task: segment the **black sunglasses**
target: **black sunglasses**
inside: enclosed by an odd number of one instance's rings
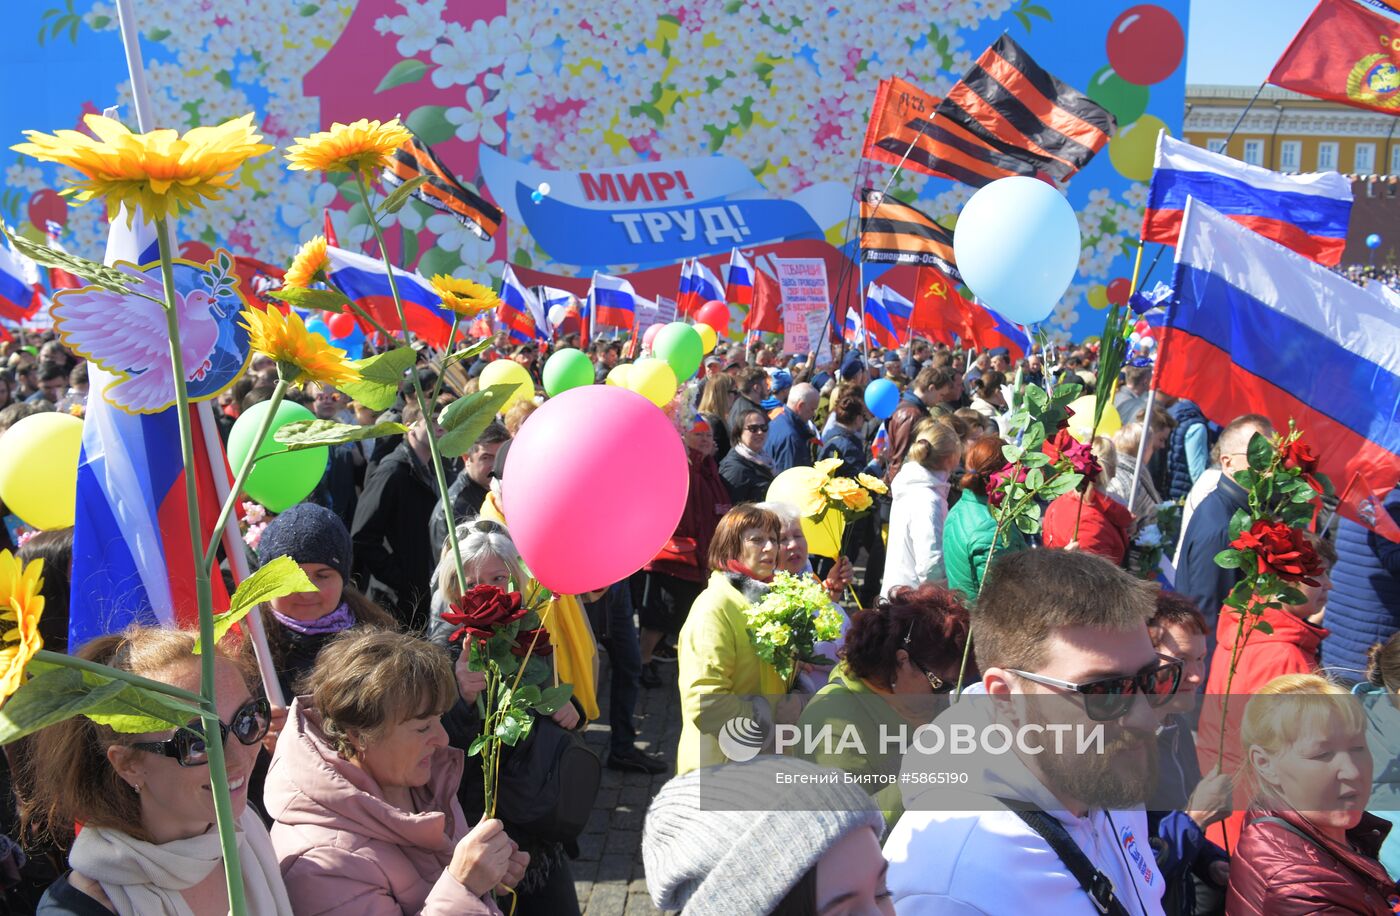
[[[1161,707],[1177,692],[1182,675],[1183,664],[1181,660],[1158,654],[1161,662],[1156,668],[1133,675],[1108,677],[1082,683],[1076,683],[1014,669],[1006,669],[1016,675],[1036,683],[1072,691],[1083,696],[1086,713],[1091,720],[1103,722],[1117,720],[1127,714],[1131,708],[1135,694],[1142,694],[1152,707]]]
[[[176,759],[181,768],[208,765],[208,758],[202,720],[195,720],[168,739],[158,742],[142,742],[129,745],[136,749]],[[226,742],[230,732],[246,747],[258,743],[268,732],[270,725],[270,704],[266,698],[254,698],[234,712],[231,724],[219,723],[221,741]]]
[[[760,425],[749,425],[745,426],[745,430],[751,432],[767,432],[769,428],[769,424],[764,424]]]

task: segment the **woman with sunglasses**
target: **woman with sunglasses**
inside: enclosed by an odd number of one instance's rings
[[[515,885],[529,860],[511,841],[499,820],[468,820],[456,795],[463,775],[463,751],[450,746],[441,718],[458,700],[459,689],[446,651],[406,634],[369,630],[345,633],[323,650],[307,685],[310,692],[293,702],[287,731],[280,740],[267,781],[266,803],[273,817],[272,840],[297,916],[408,916],[422,914],[497,914],[490,896],[498,887]]]
[[[202,725],[142,735],[121,734],[80,715],[37,733],[21,779],[26,830],[64,844],[71,839],[70,872],[49,888],[37,910],[45,916],[102,916],[223,916],[229,909]],[[288,915],[293,912],[267,831],[247,803],[250,777],[260,744],[269,727],[269,705],[249,688],[256,677],[240,660],[222,656],[216,662],[216,691],[246,897],[250,913]],[[136,627],[91,641],[77,655],[190,691],[199,691],[200,661],[193,653],[194,635],[180,630]],[[83,828],[73,841],[74,824]]]
[[[801,734],[814,734],[829,725],[835,737],[830,752],[820,747],[801,755],[824,766],[836,767],[869,780],[863,784],[883,810],[887,823],[893,825],[903,810],[900,787],[896,779],[902,760],[898,753],[881,754],[881,734],[907,733],[928,720],[936,710],[928,698],[953,691],[969,629],[968,611],[953,593],[930,584],[915,589],[899,588],[875,607],[856,614],[847,633],[839,662],[827,683],[806,706],[798,723]],[[841,750],[840,736],[848,730],[859,736],[860,750]]]
[[[730,429],[730,436],[733,446],[719,463],[719,474],[727,486],[732,504],[760,501],[764,498],[775,476],[771,458],[765,452],[770,422],[767,414],[758,409],[742,411]]]

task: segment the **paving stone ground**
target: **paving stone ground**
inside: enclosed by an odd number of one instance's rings
[[[652,798],[673,773],[673,769],[653,777],[642,773],[618,772],[604,768],[601,786],[592,817],[579,841],[580,857],[571,864],[583,916],[650,916],[661,913],[652,903],[646,889],[641,856],[642,821]],[[675,663],[662,663],[658,668],[664,683],[660,688],[641,688],[637,719],[639,747],[662,756],[673,765],[680,731],[680,717]],[[589,724],[584,737],[601,759],[605,760],[610,730],[606,722]],[[607,713],[608,658],[603,653],[598,706]]]

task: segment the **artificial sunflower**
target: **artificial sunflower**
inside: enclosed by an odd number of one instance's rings
[[[314,282],[324,279],[328,264],[327,239],[322,235],[316,235],[300,247],[284,276],[284,286],[306,289]]]
[[[133,133],[117,120],[95,114],[86,115],[83,122],[96,138],[75,130],[61,130],[52,135],[26,130],[27,142],[14,145],[12,149],[41,161],[55,162],[73,168],[84,176],[63,192],[85,202],[100,197],[106,199],[109,218],[114,218],[125,203],[129,225],[138,207],[148,219],[165,219],[220,198],[223,192],[236,186],[234,176],[245,162],[274,148],[261,142],[249,114],[213,127],[196,127],[183,135],[167,128],[142,134]]]
[[[395,118],[385,122],[362,119],[349,124],[333,123],[330,130],[317,132],[308,137],[298,138],[286,153],[290,170],[334,172],[355,171],[370,172],[383,165],[393,151],[411,139],[412,134]]]
[[[879,479],[871,475],[863,473],[858,473],[856,479],[859,484],[868,490],[879,495],[885,495],[888,491],[888,487]]]
[[[280,375],[291,383],[316,382],[336,386],[357,380],[360,375],[347,360],[345,351],[330,345],[324,337],[307,330],[301,318],[294,311],[285,315],[273,306],[265,310],[254,308],[244,309],[242,326],[250,332],[250,347],[277,361]]]
[[[442,299],[443,305],[462,318],[471,319],[500,305],[500,300],[491,288],[467,279],[462,279],[444,275],[435,275],[429,280],[434,290]]]
[[[36,560],[26,565],[22,564],[9,550],[0,551],[0,700],[8,698],[23,684],[25,667],[42,645],[38,624],[44,605],[44,599],[40,592],[43,560]]]
[[[816,462],[814,469],[826,477],[832,477],[835,473],[844,463],[843,459],[837,457],[833,457]]]

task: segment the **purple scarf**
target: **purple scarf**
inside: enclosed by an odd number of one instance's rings
[[[329,613],[311,621],[303,621],[294,619],[272,610],[273,617],[286,628],[303,635],[323,635],[336,633],[349,629],[357,622],[347,603],[343,602]]]

